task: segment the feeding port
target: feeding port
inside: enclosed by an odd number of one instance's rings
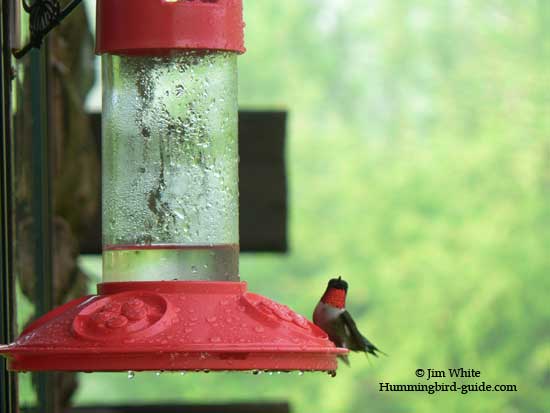
[[[140,8],[133,7],[132,0],[99,0],[97,52],[103,55],[103,200],[103,282],[98,285],[98,294],[72,301],[48,313],[31,324],[14,343],[0,347],[0,353],[9,359],[8,368],[17,371],[57,370],[62,371],[217,371],[221,370],[316,371],[335,371],[337,366],[336,357],[348,351],[335,346],[321,329],[286,306],[247,291],[247,285],[239,279],[237,102],[237,55],[243,52],[242,3],[236,0],[220,2],[167,2],[163,0],[148,0]]]

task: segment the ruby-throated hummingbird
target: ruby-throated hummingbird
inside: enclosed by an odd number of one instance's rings
[[[327,288],[316,307],[313,314],[313,322],[327,333],[330,339],[338,347],[343,347],[353,351],[364,352],[378,357],[377,352],[384,354],[366,338],[360,333],[352,317],[345,308],[345,303],[348,286],[347,282],[339,278],[329,280]],[[340,357],[349,366],[348,355]]]

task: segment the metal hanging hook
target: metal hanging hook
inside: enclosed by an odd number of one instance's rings
[[[31,34],[29,43],[22,48],[13,52],[14,57],[18,59],[24,56],[33,48],[40,48],[40,47],[45,36],[66,17],[80,4],[82,0],[73,0],[61,10],[58,0],[35,0],[32,5],[27,4],[26,0],[22,0],[22,4],[25,11],[29,14],[30,30]]]

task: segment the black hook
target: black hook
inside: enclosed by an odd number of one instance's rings
[[[33,48],[40,48],[44,37],[56,26],[60,24],[62,20],[70,14],[74,8],[80,4],[82,0],[72,0],[66,7],[61,10],[58,0],[36,0],[29,6],[25,0],[22,0],[24,10],[30,15],[29,19],[30,25],[30,42],[22,48],[13,52],[14,56],[19,59],[25,55]]]

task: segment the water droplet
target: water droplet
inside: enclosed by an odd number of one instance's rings
[[[192,267],[191,265],[191,272],[195,274],[199,271],[198,270],[197,267],[193,265]]]
[[[183,376],[187,373],[185,371],[181,371],[180,374],[182,376]]]
[[[298,375],[301,376],[305,373],[302,371],[298,371]]]
[[[162,373],[162,371],[158,371],[155,373],[158,378]]]
[[[258,375],[261,374],[261,371],[256,369],[254,370],[252,370],[252,374],[254,375]]]
[[[185,93],[185,89],[183,85],[182,86],[181,84],[176,86],[175,91],[176,96],[180,97],[181,96]]]
[[[128,379],[133,379],[135,376],[135,372],[130,370],[127,375]]]

